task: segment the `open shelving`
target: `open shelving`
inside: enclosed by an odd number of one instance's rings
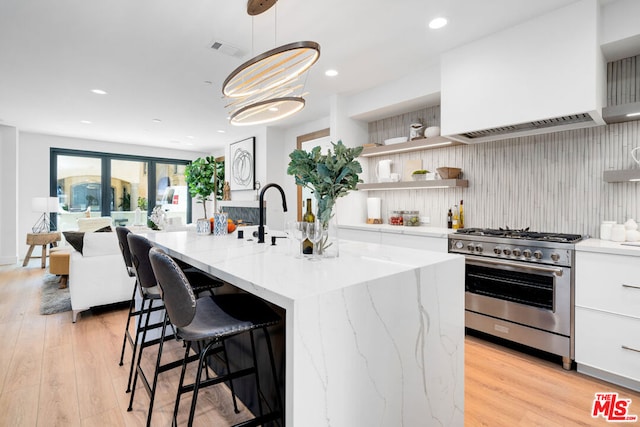
[[[440,136],[427,138],[415,139],[407,142],[390,145],[377,146],[373,147],[365,147],[361,153],[361,157],[369,157],[408,152],[430,149],[448,147],[462,144],[462,143]]]
[[[464,188],[468,187],[468,180],[458,179],[440,179],[438,180],[414,181],[388,182],[382,183],[361,183],[357,185],[358,190],[365,191],[381,191],[394,190],[417,189],[453,188],[458,187]]]

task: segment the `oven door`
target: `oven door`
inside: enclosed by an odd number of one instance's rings
[[[465,306],[466,310],[566,336],[571,335],[571,280],[569,268],[506,260],[466,256],[465,277]]]

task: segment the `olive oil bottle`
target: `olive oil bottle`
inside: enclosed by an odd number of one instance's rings
[[[306,201],[306,212],[303,216],[303,221],[308,223],[312,223],[315,221],[315,217],[312,211],[312,205],[311,200],[309,197]],[[302,248],[303,253],[308,255],[313,253],[313,244],[307,237],[303,242],[303,250]]]

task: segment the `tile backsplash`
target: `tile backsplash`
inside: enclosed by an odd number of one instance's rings
[[[624,221],[629,218],[640,219],[640,183],[607,183],[601,178],[604,170],[638,168],[629,151],[640,144],[640,121],[623,123],[472,145],[466,145],[385,156],[392,160],[392,171],[402,171],[403,163],[410,159],[420,159],[424,168],[430,170],[443,166],[461,167],[464,179],[469,181],[469,188],[380,191],[369,191],[369,196],[383,198],[383,212],[399,209],[414,209],[431,218],[431,225],[445,228],[447,209],[464,199],[466,227],[503,227],[520,228],[529,227],[533,230],[585,234],[597,237],[599,225],[602,220]],[[384,157],[368,158],[372,171],[374,163]],[[375,176],[369,176],[367,182],[375,182]]]

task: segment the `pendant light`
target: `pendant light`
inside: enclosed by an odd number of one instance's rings
[[[302,91],[304,84],[298,84],[299,80],[312,65],[318,60],[320,53],[320,47],[318,43],[311,41],[301,41],[287,44],[275,48],[261,54],[247,61],[234,70],[225,80],[222,87],[222,94],[231,101],[227,106],[230,110],[230,121],[232,125],[244,126],[260,124],[276,121],[292,115],[304,108],[305,104]],[[277,0],[249,0],[247,4],[247,13],[252,16],[265,11],[275,4]]]

